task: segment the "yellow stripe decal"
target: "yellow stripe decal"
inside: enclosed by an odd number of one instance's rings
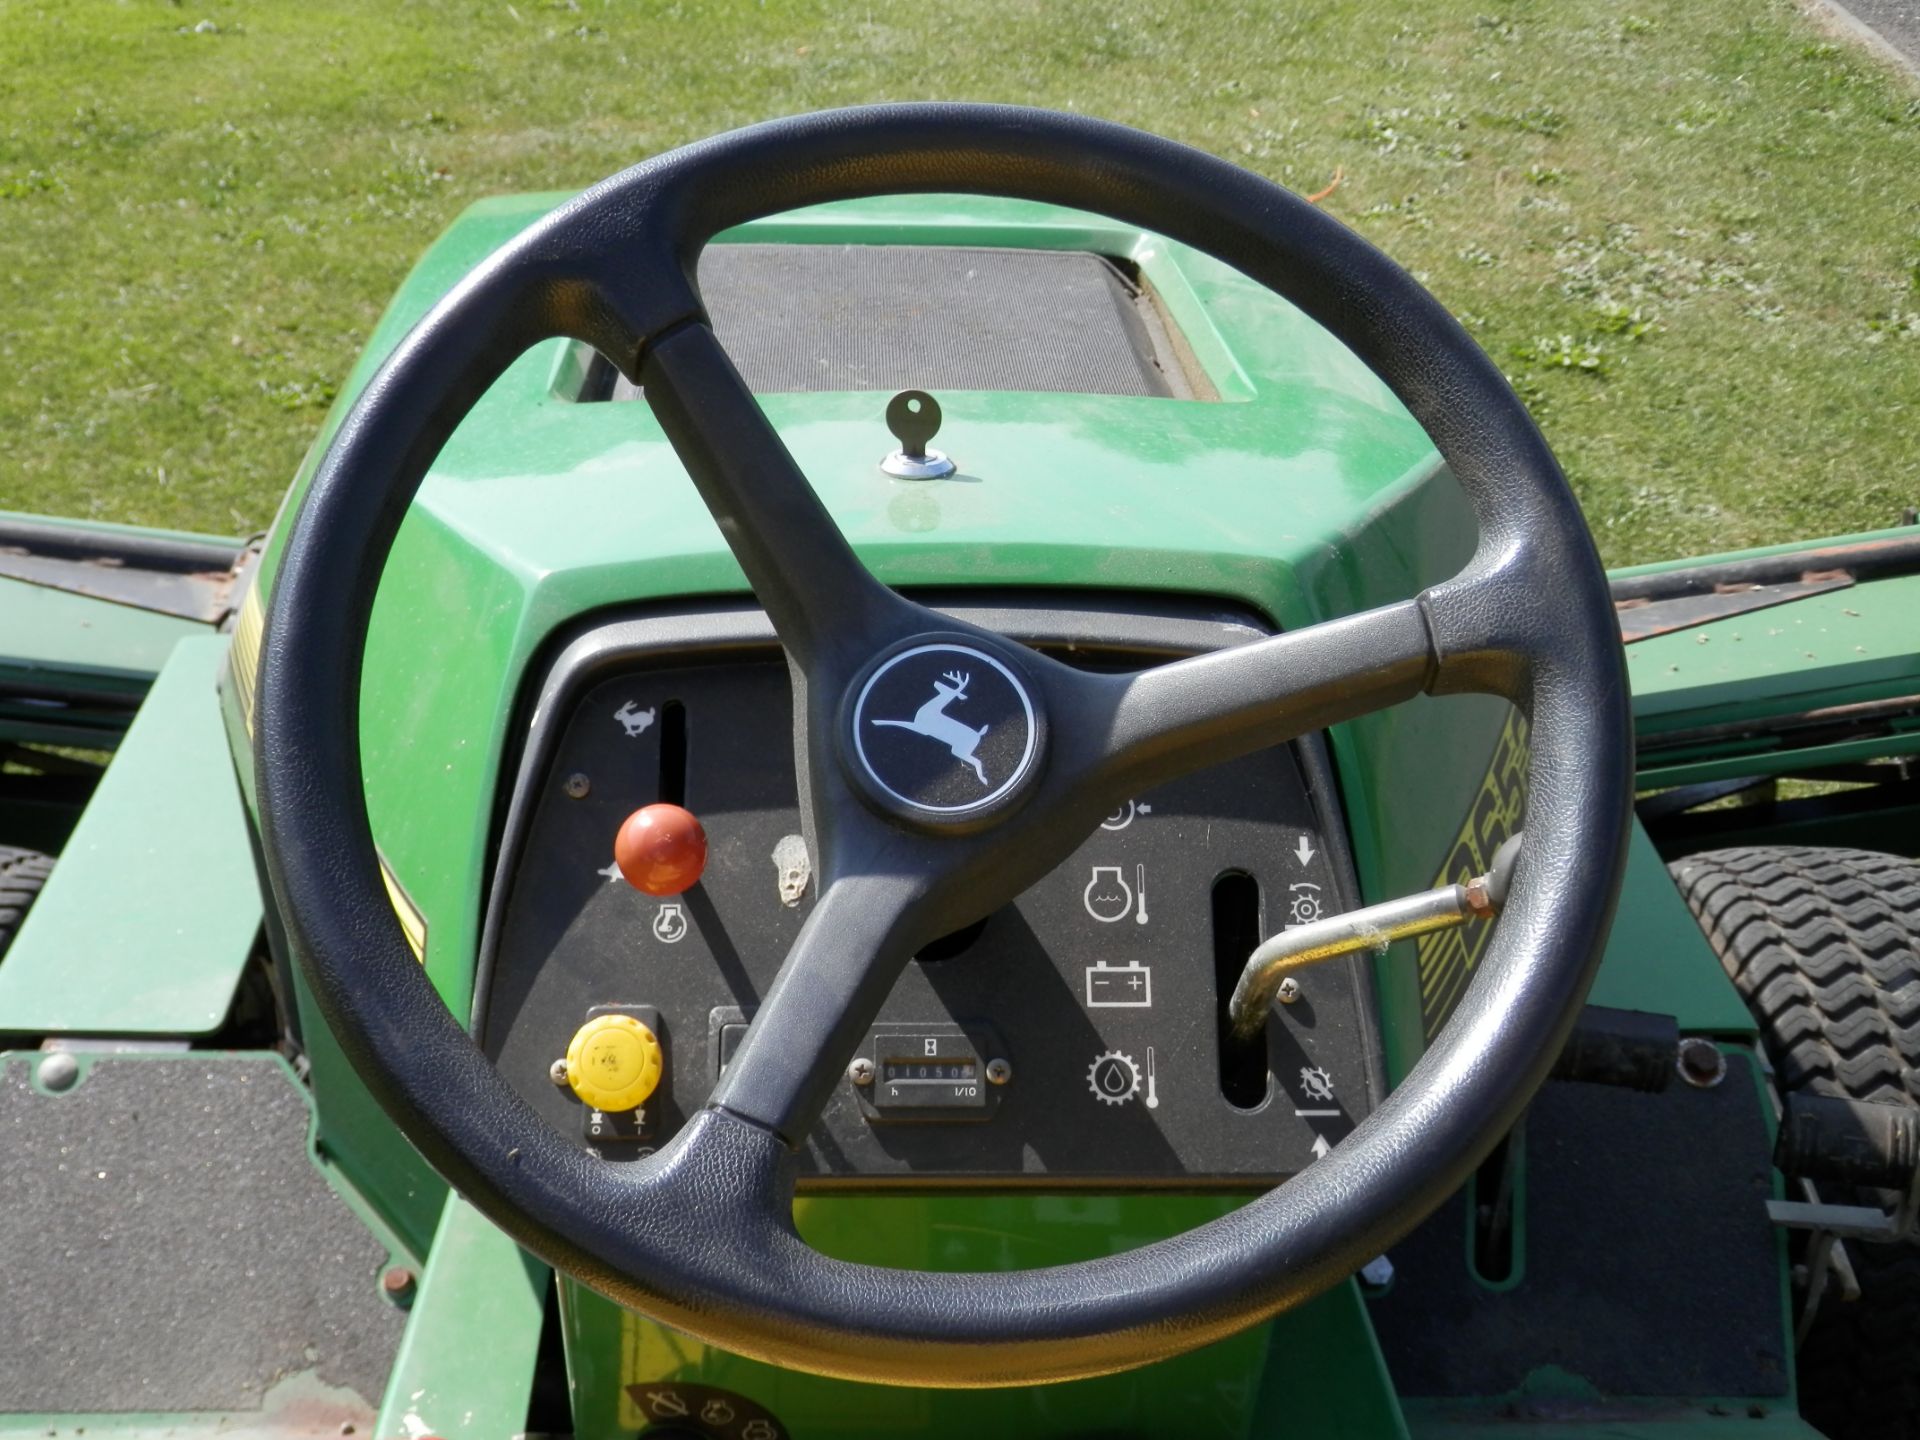
[[[258,669],[264,628],[264,607],[258,582],[248,588],[235,624],[229,658],[229,670],[249,738],[253,738]],[[425,917],[403,887],[383,855],[380,859],[381,876],[392,908],[401,925],[408,945],[417,960],[424,960],[427,932]]]
[[[235,625],[230,653],[229,668],[249,739],[253,736],[256,686],[264,624],[264,608],[257,578],[248,588]]]
[[[380,859],[381,876],[393,909],[400,922],[407,942],[417,960],[424,960],[427,932],[425,917],[403,887],[383,856]]]
[[[1517,710],[1511,713],[1496,745],[1485,778],[1447,860],[1432,884],[1436,887],[1460,883],[1487,872],[1496,848],[1522,825],[1527,789],[1527,724]],[[1429,1042],[1449,1018],[1486,947],[1493,928],[1487,921],[1472,920],[1463,926],[1422,936],[1417,942],[1420,993],[1424,1033]]]

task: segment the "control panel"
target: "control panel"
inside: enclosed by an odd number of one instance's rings
[[[1352,889],[1326,842],[1324,765],[1311,740],[1224,763],[1123,801],[1054,872],[1000,910],[928,947],[910,963],[849,1065],[802,1156],[803,1185],[976,1184],[1226,1186],[1270,1184],[1324,1155],[1379,1099],[1378,1050],[1362,966],[1341,961],[1314,969],[1251,1041],[1234,1040],[1224,1010],[1246,956],[1271,932],[1339,910]],[[734,1053],[816,897],[811,862],[799,833],[788,673],[778,647],[735,644],[691,654],[669,627],[630,623],[575,643],[557,663],[523,762],[486,929],[476,1024],[485,1051],[547,1120],[613,1160],[648,1153],[700,1108]],[[676,833],[700,831],[705,865],[688,889],[651,894],[637,887],[631,827],[615,860],[615,837],[639,809],[683,806]],[[1074,648],[1079,662],[1126,669],[1167,658],[1166,621],[1153,629],[1157,643],[1128,650],[1120,620],[1109,644]],[[1258,632],[1243,623],[1192,620],[1189,649],[1241,642]]]

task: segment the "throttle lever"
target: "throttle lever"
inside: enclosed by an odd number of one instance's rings
[[[1300,970],[1362,950],[1382,951],[1395,941],[1458,926],[1470,918],[1493,918],[1504,905],[1523,836],[1518,832],[1500,845],[1486,874],[1455,884],[1285,929],[1256,947],[1246,963],[1228,1005],[1230,1027],[1235,1038],[1248,1039],[1264,1024],[1267,1011],[1287,977]]]

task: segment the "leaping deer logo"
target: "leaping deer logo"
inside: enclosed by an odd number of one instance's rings
[[[966,688],[972,676],[958,671],[950,671],[934,682],[934,696],[919,707],[912,720],[873,719],[871,723],[877,726],[906,729],[946,745],[954,757],[972,768],[984,787],[989,783],[982,763],[974,752],[989,727],[984,725],[976,729],[965,724],[946,713],[948,705],[967,700]]]

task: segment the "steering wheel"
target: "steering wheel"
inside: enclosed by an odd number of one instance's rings
[[[312,481],[280,559],[264,641],[255,745],[263,845],[290,941],[328,1024],[389,1115],[450,1183],[534,1254],[632,1309],[732,1351],[790,1367],[866,1381],[974,1387],[1078,1378],[1151,1362],[1215,1340],[1323,1291],[1397,1240],[1452,1191],[1517,1116],[1562,1045],[1596,967],[1623,871],[1631,790],[1627,683],[1608,590],[1580,512],[1546,445],[1499,371],[1418,283],[1354,233],[1296,196],[1207,154],[1110,123],[1021,108],[931,104],[852,109],[750,127],[649,160],[585,192],[491,256],[417,325],[359,396]],[[610,1166],[542,1122],[476,1048],[414,961],[383,891],[360,781],[357,700],[368,617],[389,545],[423,474],[466,411],[525,348],[557,335],[590,343],[639,385],[783,641],[793,675],[801,801],[820,887],[817,902],[711,1100],[658,1155]],[[795,1151],[914,951],[1005,903],[1054,867],[1124,798],[1175,776],[1425,692],[1504,695],[1531,719],[1526,841],[1503,917],[1458,1011],[1405,1080],[1335,1151],[1260,1199],[1188,1233],[1103,1260],[1011,1273],[920,1273],[847,1264],[809,1249],[791,1219]],[[694,280],[696,257],[716,232],[758,217],[837,198],[955,190],[1048,201],[1107,214],[1206,251],[1287,298],[1343,341],[1409,406],[1460,481],[1478,517],[1480,545],[1465,571],[1411,600],[1131,675],[1084,673],[904,599],[868,573],[813,492],[710,330]],[[974,688],[998,717],[982,736],[924,713],[913,745],[888,744],[931,674]]]

